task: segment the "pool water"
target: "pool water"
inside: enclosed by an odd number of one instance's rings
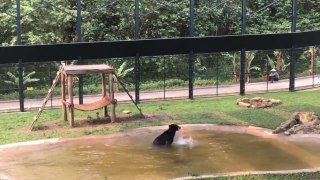
[[[30,179],[34,180],[41,179],[140,179],[168,179],[194,175],[212,174],[233,172],[252,171],[290,170],[320,167],[320,143],[307,142],[290,142],[275,138],[264,138],[248,134],[231,132],[193,129],[189,127],[189,131],[179,131],[176,135],[174,144],[170,147],[164,148],[155,148],[151,146],[153,139],[164,131],[159,129],[144,131],[137,131],[131,134],[127,133],[124,135],[111,137],[107,136],[103,136],[96,138],[77,138],[73,140],[49,144],[26,146],[4,149],[0,150],[0,174],[3,174],[12,179]]]

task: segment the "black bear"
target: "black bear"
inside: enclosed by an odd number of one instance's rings
[[[168,146],[172,144],[176,131],[178,131],[180,128],[181,127],[175,124],[171,124],[170,126],[169,124],[169,129],[164,132],[160,135],[154,140],[152,145],[155,146]]]

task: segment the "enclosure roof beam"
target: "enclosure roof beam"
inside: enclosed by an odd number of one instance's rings
[[[42,62],[49,61],[72,60],[76,59],[80,56],[84,59],[118,58],[127,57],[135,57],[138,52],[140,56],[152,56],[169,55],[188,54],[191,50],[195,53],[209,53],[222,52],[239,51],[244,47],[247,51],[254,50],[263,50],[288,49],[293,46],[297,48],[318,45],[320,45],[320,31],[309,31],[307,32],[274,34],[250,35],[233,35],[225,36],[203,37],[190,37],[166,39],[151,39],[119,41],[95,42],[89,43],[83,42],[79,43],[44,45],[30,45],[12,46],[0,47],[0,64],[13,63],[17,63],[20,58],[24,62]]]

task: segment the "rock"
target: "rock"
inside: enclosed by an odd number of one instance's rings
[[[238,105],[244,107],[248,108],[252,105],[249,103],[243,102],[239,102]]]
[[[264,100],[263,99],[262,97],[255,97],[251,99],[253,100],[252,101],[260,102]]]
[[[124,110],[124,111],[121,112],[125,114],[130,114],[132,112],[128,110]]]
[[[283,123],[277,128],[272,132],[275,133],[279,133],[284,132],[285,135],[298,134],[319,134],[320,132],[320,121],[318,116],[313,112],[295,112],[291,115],[289,120]]]
[[[275,99],[270,99],[270,102],[272,102],[272,104],[281,104],[281,100]]]
[[[295,119],[291,119],[283,123],[281,123],[281,124],[277,129],[272,132],[275,134],[280,133],[288,130],[295,125],[299,123],[300,122]]]
[[[252,108],[264,108],[273,106],[273,104],[280,104],[281,102],[280,100],[274,99],[268,100],[270,99],[265,99],[261,97],[255,97],[250,100],[249,98],[242,98],[237,99],[237,103],[236,104],[243,107]]]
[[[300,121],[303,123],[305,123],[313,121],[319,120],[318,116],[313,112],[300,112],[299,117],[300,115]]]
[[[312,124],[313,126],[317,126],[320,125],[320,120],[318,119],[317,119],[313,121]]]
[[[272,105],[272,102],[268,101],[270,102],[265,103],[265,106],[268,107],[272,107],[273,103]]]
[[[247,103],[250,103],[250,99],[248,98],[243,98],[242,97],[241,102]]]

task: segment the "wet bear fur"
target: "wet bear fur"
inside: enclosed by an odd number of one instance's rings
[[[169,129],[165,131],[154,140],[152,145],[155,146],[170,146],[172,143],[173,142],[176,131],[179,131],[180,128],[181,127],[175,124],[171,124],[170,126],[169,124]]]

